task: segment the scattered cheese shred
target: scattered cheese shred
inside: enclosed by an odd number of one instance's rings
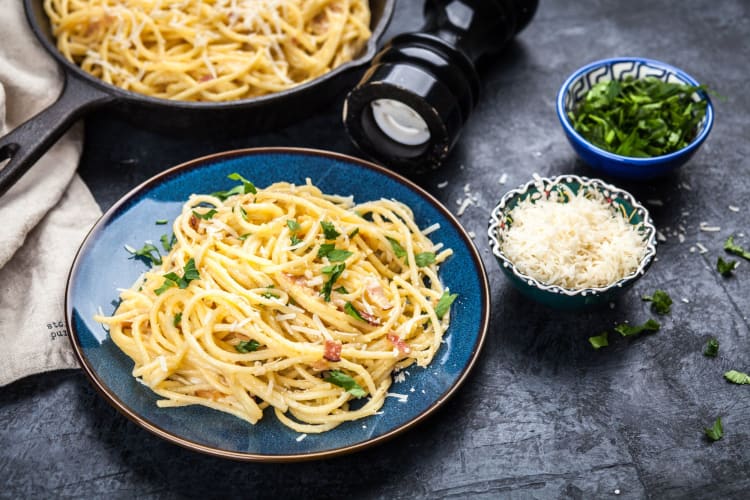
[[[610,204],[608,199],[598,191],[589,191],[584,195],[582,189],[576,195],[562,183],[554,188],[545,184],[544,189],[550,193],[549,198],[540,197],[532,201],[528,198],[518,203],[509,213],[512,223],[500,230],[503,252],[519,271],[548,285],[556,285],[569,289],[607,286],[636,271],[646,251],[644,240],[637,227],[629,223],[616,204]]]

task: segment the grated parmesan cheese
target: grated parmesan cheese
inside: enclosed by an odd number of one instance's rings
[[[500,230],[502,250],[521,272],[546,284],[572,289],[606,286],[634,272],[637,268],[646,251],[644,241],[636,226],[630,224],[615,207],[608,204],[601,193],[589,191],[585,197],[580,190],[576,196],[563,185],[558,185],[566,191],[562,196],[555,190],[551,190],[549,198],[539,198],[534,201],[526,199],[518,203],[508,214],[513,223]],[[566,195],[570,199],[566,204],[557,201]]]

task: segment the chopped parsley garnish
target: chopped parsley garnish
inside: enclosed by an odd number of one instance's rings
[[[179,312],[175,314],[173,320],[173,325],[176,327],[178,327],[181,321],[182,317],[182,312]]]
[[[262,297],[269,299],[277,299],[278,297],[278,295],[270,291],[266,291],[261,294]]]
[[[744,248],[734,243],[733,236],[729,236],[724,245],[724,250],[728,252],[749,260],[750,260],[750,251],[745,250]]]
[[[333,223],[328,221],[321,221],[320,223],[323,230],[325,239],[328,240],[335,240],[340,234],[336,229]]]
[[[162,258],[160,253],[157,247],[150,243],[146,243],[144,246],[136,250],[129,246],[125,246],[125,249],[129,252],[136,258],[140,258],[148,263],[152,266],[162,264]]]
[[[389,237],[386,237],[390,243],[393,251],[395,255],[399,258],[405,257],[406,255],[406,251],[401,245],[398,241],[393,238]]]
[[[351,316],[356,319],[362,321],[366,321],[361,315],[357,309],[355,308],[351,302],[347,302],[344,307],[344,311]]]
[[[246,233],[237,237],[241,241],[243,241],[247,239],[251,234],[252,233]]]
[[[173,233],[170,239],[166,234],[164,234],[160,237],[160,241],[162,245],[162,246],[166,252],[169,252],[174,245],[177,241],[177,239],[174,233]]]
[[[168,220],[166,219],[159,219],[155,221],[155,224],[160,225],[164,225],[168,223]]]
[[[601,349],[599,348],[608,346],[608,332],[604,331],[601,335],[589,337],[588,341],[589,341],[592,346],[596,349]]]
[[[442,319],[444,315],[448,312],[452,304],[458,296],[458,294],[451,294],[447,291],[445,291],[440,298],[436,306],[435,311],[438,319]]]
[[[358,399],[366,396],[366,391],[350,376],[339,370],[330,370],[324,377],[325,381],[341,387]]]
[[[614,329],[623,336],[625,337],[637,335],[643,332],[654,332],[659,330],[660,326],[658,322],[653,319],[648,319],[644,324],[632,326],[628,324],[624,323],[616,326]]]
[[[290,237],[290,242],[291,246],[295,246],[301,243],[302,241],[296,234],[292,234]]]
[[[731,260],[725,261],[719,255],[717,262],[716,269],[721,275],[725,277],[729,277],[739,264],[738,261]]]
[[[326,257],[329,253],[335,249],[335,243],[325,243],[320,245],[318,252],[317,257],[320,258]]]
[[[349,251],[338,249],[334,249],[327,254],[328,260],[331,262],[343,262],[354,253]]]
[[[343,272],[345,268],[345,263],[339,263],[337,264],[323,267],[321,271],[325,274],[329,274],[329,280],[323,285],[322,293],[326,302],[330,302],[330,297],[333,286],[336,280],[340,277]]]
[[[238,206],[242,219],[247,222],[248,221],[249,221],[248,217],[247,212],[242,206]]]
[[[256,195],[257,190],[253,183],[246,179],[237,172],[228,175],[228,178],[232,180],[238,180],[242,182],[242,184],[238,185],[231,189],[226,191],[219,191],[211,194],[223,201],[234,195],[251,193]]]
[[[734,370],[729,371],[724,373],[725,379],[735,384],[742,385],[750,384],[750,375],[745,373]]]
[[[202,213],[197,212],[193,209],[192,214],[196,217],[205,220],[209,220],[213,218],[213,216],[218,212],[214,209],[210,209],[208,212]]]
[[[359,232],[359,227],[355,227],[348,235],[348,236],[350,239],[357,235]]]
[[[165,280],[162,286],[155,290],[156,296],[161,294],[170,288],[175,287],[182,289],[187,288],[190,282],[194,280],[200,279],[199,273],[195,266],[194,258],[191,258],[186,264],[183,269],[183,276],[181,277],[173,272],[168,273],[163,276]]]
[[[709,440],[713,442],[718,440],[722,438],[723,434],[723,428],[720,417],[718,417],[712,427],[708,428],[704,428],[705,435]]]
[[[418,267],[422,267],[427,266],[434,263],[436,259],[436,255],[432,252],[421,252],[423,253],[418,253],[414,255],[415,259],[415,262]]]
[[[665,291],[657,289],[651,296],[643,296],[641,300],[652,302],[652,308],[656,313],[661,314],[666,314],[670,312],[670,309],[673,302],[670,296]]]
[[[345,287],[341,286],[340,286],[333,291],[335,291],[342,294],[347,294],[349,293],[347,289]]]
[[[695,92],[702,91],[704,87],[666,82],[654,77],[647,77],[642,79],[612,80],[595,84],[578,104],[575,110],[568,115],[575,129],[593,144],[609,152],[630,157],[651,157],[664,155],[686,147],[694,138],[698,127],[705,115],[707,104],[705,100],[693,101],[691,97]]]
[[[300,224],[295,220],[291,219],[288,219],[286,223],[287,227],[294,233],[298,232],[301,228]]]
[[[707,342],[705,348],[703,352],[704,356],[711,357],[716,357],[718,353],[719,347],[719,341],[714,338],[710,338]]]
[[[235,346],[235,350],[241,353],[245,353],[257,351],[260,345],[256,340],[252,339],[247,341],[241,341]]]

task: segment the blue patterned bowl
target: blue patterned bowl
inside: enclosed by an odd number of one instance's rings
[[[625,191],[600,180],[572,175],[562,175],[554,178],[537,178],[505,194],[491,213],[488,231],[490,246],[504,273],[515,287],[527,297],[554,308],[566,310],[575,310],[605,304],[613,300],[626,289],[635,283],[648,270],[656,254],[656,230],[645,207],[636,201],[632,195]],[[636,270],[606,287],[571,289],[544,283],[520,271],[503,251],[501,230],[513,224],[509,214],[519,202],[542,192],[548,196],[550,191],[546,187],[555,184],[562,184],[570,188],[576,194],[581,190],[600,192],[627,217],[631,224],[637,227],[643,238],[646,251]]]
[[[645,180],[665,175],[681,166],[689,160],[705,140],[711,130],[714,119],[714,111],[708,95],[702,91],[693,95],[695,101],[703,100],[707,102],[705,118],[701,123],[692,142],[684,148],[675,152],[657,157],[645,158],[626,157],[606,151],[592,144],[576,131],[568,116],[568,112],[573,111],[576,105],[595,84],[604,81],[634,78],[656,77],[664,81],[692,85],[700,85],[696,80],[681,70],[662,62],[649,59],[628,57],[599,60],[587,65],[574,72],[563,84],[557,96],[557,114],[564,131],[573,148],[583,160],[594,169],[616,177],[638,180]]]

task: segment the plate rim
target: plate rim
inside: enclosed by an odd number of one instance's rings
[[[378,164],[346,154],[320,149],[297,147],[255,147],[223,151],[191,159],[168,168],[143,181],[123,195],[102,214],[83,239],[77,250],[67,277],[64,300],[65,320],[69,341],[78,362],[89,381],[102,398],[128,419],[152,434],[166,441],[190,450],[217,457],[241,461],[278,463],[307,461],[335,457],[363,450],[384,442],[416,426],[435,412],[456,393],[466,380],[476,364],[485,342],[489,328],[491,307],[489,281],[483,261],[473,241],[454,215],[435,197],[413,181]],[[211,162],[245,156],[254,156],[263,154],[294,154],[302,156],[320,156],[357,165],[387,176],[414,191],[429,202],[454,226],[469,252],[471,258],[479,271],[481,302],[482,309],[477,339],[472,347],[468,362],[462,367],[459,375],[452,385],[421,412],[407,421],[381,434],[350,445],[304,453],[289,453],[274,455],[225,450],[196,442],[166,430],[144,418],[126,404],[113,392],[109,390],[89,363],[80,345],[72,316],[73,311],[71,283],[82,263],[82,255],[94,236],[105,228],[107,224],[121,208],[131,202],[133,197],[164,182],[174,175],[184,171],[198,169]]]

